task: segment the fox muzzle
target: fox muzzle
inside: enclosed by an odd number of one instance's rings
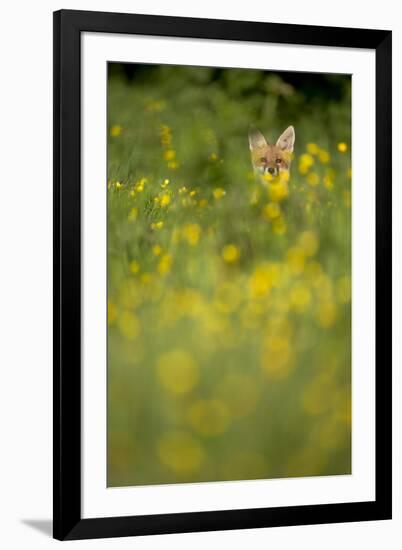
[[[279,172],[278,168],[273,167],[269,166],[268,165],[265,169],[265,173],[268,173],[273,176],[276,176],[280,173]]]

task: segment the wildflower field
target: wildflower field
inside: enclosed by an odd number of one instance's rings
[[[108,486],[117,486],[344,474],[351,473],[351,83],[349,76],[285,74],[251,70],[158,66],[137,66],[128,71],[122,65],[109,66],[108,103]],[[253,176],[247,133],[252,123],[273,143],[290,123],[295,129],[296,138],[289,182],[275,181],[265,187]]]

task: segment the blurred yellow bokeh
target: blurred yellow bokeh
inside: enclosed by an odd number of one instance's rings
[[[351,78],[346,75],[293,74],[267,71],[200,67],[122,65],[109,63],[108,104],[107,238],[108,487],[118,486],[351,474],[351,322],[352,300],[351,248],[352,223],[351,114]],[[268,146],[260,139],[257,167],[250,161],[249,125],[258,127]],[[292,152],[278,138],[292,124],[296,139]]]
[[[157,374],[160,384],[169,391],[175,394],[184,394],[191,391],[197,383],[199,379],[199,370],[197,364],[192,356],[187,351],[179,349],[175,349],[162,354],[157,361]]]

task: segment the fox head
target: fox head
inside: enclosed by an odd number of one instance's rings
[[[295,139],[295,132],[293,126],[289,126],[279,137],[275,145],[272,145],[267,142],[262,133],[257,130],[250,130],[249,135],[249,143],[253,167],[256,173],[262,176],[268,174],[272,176],[278,176],[283,172],[288,172],[290,167],[291,160]]]

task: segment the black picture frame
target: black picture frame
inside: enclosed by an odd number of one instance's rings
[[[389,519],[392,511],[391,374],[391,251],[392,245],[391,212],[391,144],[392,127],[391,104],[391,32],[387,31],[173,17],[62,10],[54,13],[54,509],[53,536],[61,540],[236,529]],[[82,32],[133,34],[337,47],[373,49],[376,57],[376,330],[375,428],[376,497],[375,501],[267,508],[82,519],[81,510],[81,187],[80,179],[81,165],[81,36]]]

